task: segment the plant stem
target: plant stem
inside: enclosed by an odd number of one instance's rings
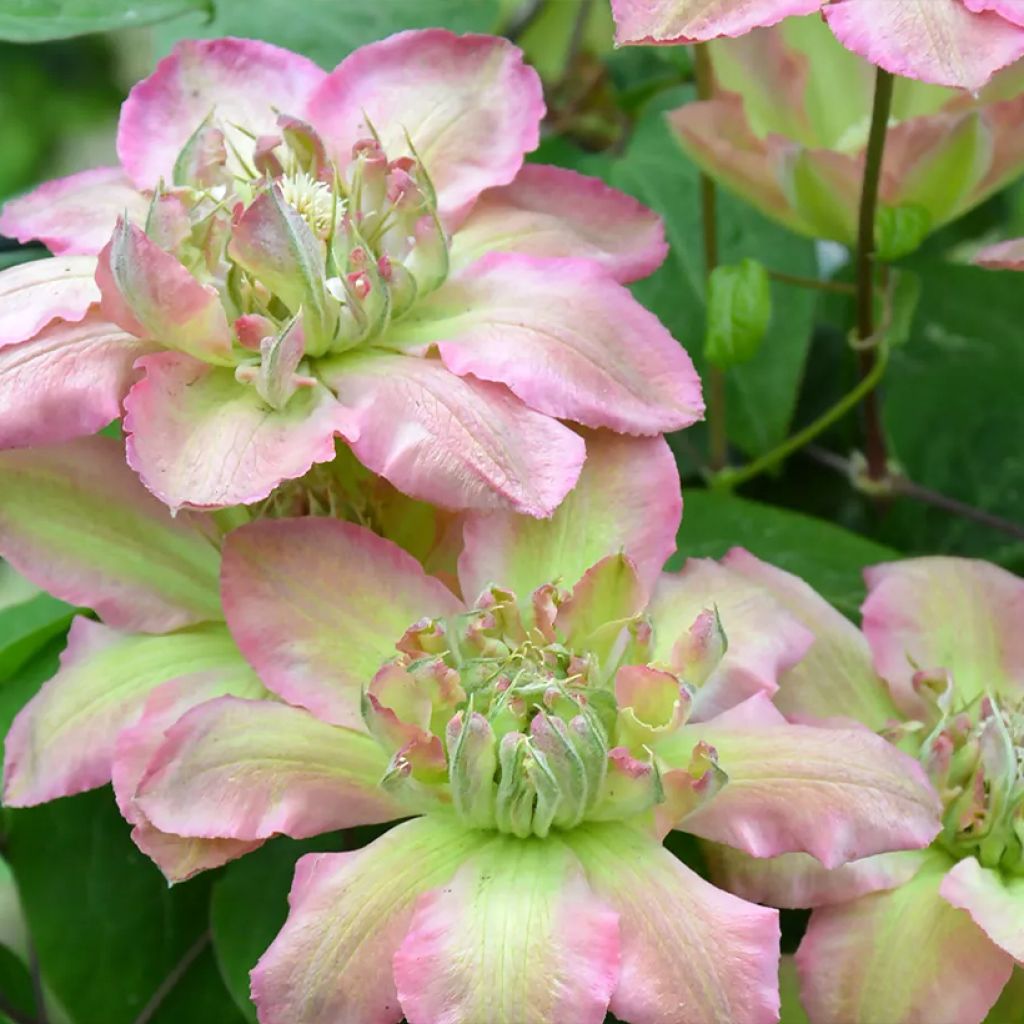
[[[774,270],[768,270],[769,278],[780,283],[808,289],[854,296],[856,292],[856,285],[842,281],[823,280],[796,275]]]
[[[894,78],[892,74],[879,67],[876,71],[875,92],[860,202],[856,270],[857,335],[863,341],[871,339],[875,331],[874,310],[875,223],[880,179],[889,117],[891,112]],[[887,470],[887,454],[877,394],[873,388],[865,393],[863,403],[865,430],[865,450],[869,479],[879,481],[885,478]],[[862,381],[871,375],[879,359],[877,350],[874,346],[862,348],[858,353],[859,371]]]
[[[881,345],[869,371],[852,390],[828,410],[801,430],[792,435],[774,449],[745,466],[737,469],[724,469],[713,476],[710,481],[712,488],[732,488],[748,481],[779,464],[788,456],[807,444],[844,415],[873,390],[883,375],[887,364],[887,349]]]
[[[726,417],[726,398],[725,379],[723,371],[713,366],[708,366],[706,372],[708,387],[709,460],[712,470],[721,470],[728,462],[728,441]],[[717,207],[717,193],[715,183],[708,175],[700,173],[700,184],[705,270],[708,279],[718,264]],[[713,91],[713,75],[707,43],[694,44],[694,72],[698,100],[709,100]]]
[[[211,932],[207,929],[198,938],[173,968],[135,1019],[134,1024],[149,1024],[164,1001],[171,992],[184,976],[197,958],[211,941]]]

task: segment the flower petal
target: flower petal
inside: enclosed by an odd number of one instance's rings
[[[1024,685],[1024,631],[1019,627],[1024,619],[1024,580],[988,562],[950,557],[926,557],[876,565],[865,571],[870,593],[862,608],[863,628],[874,655],[875,668],[890,685],[897,704],[910,716],[925,714],[928,708],[912,687],[913,676],[917,670],[947,669],[953,674],[958,700],[966,704],[989,690],[1018,693]]]
[[[126,215],[131,223],[144,223],[148,210],[149,200],[135,189],[121,167],[103,167],[85,171],[45,183],[26,195],[8,202],[0,213],[0,232],[23,243],[38,239],[56,254],[74,255],[79,254],[96,255],[109,240],[117,219]]]
[[[981,250],[977,255],[974,262],[989,269],[1024,270],[1024,238],[1009,240],[989,246]]]
[[[492,836],[432,818],[402,823],[363,849],[349,853],[310,854],[299,860],[289,901],[291,909],[286,924],[252,972],[252,993],[262,1024],[322,1024],[326,1021],[358,1021],[362,1024],[397,1024],[403,1017],[392,974],[392,957],[406,935],[417,896],[449,880],[461,862],[488,844]]]
[[[770,26],[789,16],[813,13],[821,6],[822,0],[612,0],[612,8],[616,24],[616,40],[618,44],[666,44],[705,41],[722,36],[737,37],[755,28]]]
[[[616,281],[627,282],[647,276],[660,266],[668,252],[661,217],[628,195],[610,187],[599,180],[556,166],[525,164],[511,184],[486,191],[474,205],[469,216],[454,235],[451,256],[453,268],[457,269],[492,251],[510,251],[537,257],[578,257],[601,265]]]
[[[941,896],[953,906],[967,911],[975,922],[994,943],[1020,963],[1024,963],[1024,878],[1003,876],[1000,872],[984,867],[972,856],[956,864],[945,876],[939,890]]]
[[[708,884],[647,835],[620,823],[605,826],[591,824],[565,833],[564,840],[581,860],[592,890],[619,913],[621,956],[620,978],[609,1007],[615,1016],[635,1024],[765,1024],[778,1021],[779,928],[777,911],[749,904]]]
[[[425,574],[419,562],[396,545],[359,526],[330,519],[306,518],[252,523],[231,532],[226,541],[222,574],[222,596],[229,625],[240,647],[270,689],[290,703],[302,705],[326,721],[361,729],[360,695],[384,662],[397,653],[396,645],[407,629],[421,618],[456,614],[462,603],[437,580]]]
[[[0,552],[18,571],[63,600],[95,609],[108,625],[131,631],[165,632],[191,624],[221,618],[218,584],[219,556],[207,517],[193,514],[174,517],[144,490],[125,464],[119,441],[93,436],[58,446],[0,453]]]
[[[111,779],[118,805],[126,820],[133,823],[132,838],[141,851],[152,859],[171,883],[181,882],[203,871],[218,867],[257,848],[262,842],[228,839],[200,839],[161,832],[150,823],[134,802],[135,792],[153,756],[163,743],[166,731],[188,710],[206,701],[229,694],[237,697],[259,699],[267,694],[256,675],[239,655],[238,660],[239,671],[201,671],[180,676],[159,685],[148,694],[136,724],[120,731],[116,740],[111,773]]]
[[[253,840],[283,834],[299,838],[357,825],[387,821],[407,814],[377,786],[388,764],[382,749],[365,734],[328,725],[304,711],[269,701],[253,701],[227,696],[196,706],[170,728],[138,787],[135,802],[147,819],[162,831],[191,837]]]
[[[685,152],[700,168],[770,217],[803,234],[815,234],[820,226],[806,219],[806,212],[794,206],[793,199],[782,186],[788,175],[788,161],[793,146],[777,136],[762,138],[752,131],[741,96],[724,94],[707,101],[690,102],[667,115],[669,125]],[[856,200],[852,193],[849,197],[851,209]]]
[[[828,869],[810,855],[802,853],[787,853],[773,858],[756,858],[734,848],[714,843],[702,844],[713,882],[745,899],[781,908],[804,908],[844,903],[870,893],[895,888],[910,880],[926,861],[929,852],[921,850],[898,851],[879,854],[853,861],[833,869]]]
[[[993,13],[974,14],[959,0],[835,0],[824,7],[824,15],[839,41],[855,53],[895,74],[935,84],[974,90],[980,89],[996,71],[1024,55],[1024,30]]]
[[[525,596],[544,583],[560,580],[562,586],[572,587],[585,571],[607,554],[621,551],[631,559],[646,590],[650,589],[673,550],[682,510],[678,471],[670,449],[663,438],[630,439],[603,431],[587,433],[587,458],[577,484],[549,520],[533,520],[507,512],[468,515],[464,529],[464,548],[459,560],[459,578],[463,594],[471,600],[493,582]]]
[[[531,843],[502,835],[464,862],[451,880],[419,897],[407,935],[393,958],[398,997],[409,1024],[459,1024],[470,1021],[489,1021],[495,1024],[601,1024],[618,979],[619,943],[617,915],[590,891],[577,859],[557,838]]]
[[[939,802],[917,761],[865,730],[845,730],[783,724],[759,727],[721,726],[712,723],[686,726],[658,747],[658,754],[670,765],[686,765],[695,744],[701,740],[713,746],[729,781],[714,798],[693,812],[677,828],[733,846],[759,858],[791,852],[807,852],[829,868],[878,853],[926,846],[939,831]]]
[[[939,1012],[944,1024],[980,1024],[1011,975],[1014,960],[992,943],[964,911],[953,909],[939,894],[939,886],[951,863],[943,854],[933,854],[933,860],[906,884],[888,892],[875,893],[848,903],[816,910],[796,956],[805,1008],[814,1024],[847,1024],[852,1021],[934,1022]]]
[[[189,353],[207,362],[230,365],[233,337],[219,294],[212,286],[201,284],[174,256],[160,248],[138,227],[119,221],[110,242],[100,254],[95,277],[103,294],[103,309],[107,316],[128,332],[160,342],[162,346]]]
[[[182,148],[210,114],[215,126],[225,133],[229,153],[233,150],[246,156],[252,153],[256,137],[274,132],[279,112],[300,116],[309,97],[327,75],[308,59],[267,43],[249,39],[223,38],[180,42],[158,65],[154,73],[134,86],[122,108],[117,140],[118,155],[127,173],[139,188],[154,188],[161,179],[172,183],[175,162]],[[229,155],[229,169],[240,170],[237,157]]]
[[[82,321],[92,304],[99,302],[99,290],[94,281],[96,262],[91,256],[67,256],[33,261],[16,266],[0,273],[0,347],[29,339],[54,319],[70,322]]]
[[[774,702],[786,715],[823,719],[846,717],[861,722],[874,732],[900,716],[885,685],[873,670],[870,649],[862,633],[800,578],[763,561],[742,548],[734,548],[723,558],[723,564],[752,583],[764,587],[780,605],[814,635],[814,641],[806,655],[783,674]]]
[[[434,183],[442,216],[457,216],[486,188],[508,184],[520,169],[524,155],[538,146],[540,121],[545,111],[540,80],[533,68],[524,65],[521,52],[506,40],[484,35],[458,36],[441,29],[402,32],[354,51],[327,78],[309,102],[309,115],[335,158],[343,165],[349,161],[353,144],[376,133],[390,160],[410,152],[409,139]]]
[[[57,319],[30,339],[0,348],[0,449],[55,443],[93,434],[121,415],[121,402],[137,376],[133,368],[135,361],[152,348],[93,312],[76,324]]]
[[[455,374],[504,384],[529,407],[545,414],[595,428],[607,427],[621,433],[649,435],[685,428],[704,416],[700,382],[687,353],[656,318],[598,266],[585,260],[544,259],[512,253],[495,253],[474,264],[417,306],[390,331],[384,342],[410,348],[436,346],[444,364]]]
[[[217,671],[225,680],[250,681],[254,678],[223,627],[213,625],[160,637],[123,634],[81,617],[73,623],[59,671],[18,714],[6,739],[4,802],[10,806],[28,806],[91,789],[109,782],[118,733],[137,719],[150,692],[164,681],[197,672]]]
[[[501,385],[454,376],[439,361],[372,351],[364,355],[350,355],[320,364],[317,371],[355,418],[358,436],[350,445],[362,463],[408,495],[450,509],[466,508],[487,509],[509,507],[528,516],[549,516],[576,482],[585,456],[584,442],[577,434],[548,417],[527,408]]]
[[[335,456],[335,436],[356,436],[352,417],[322,386],[300,389],[283,410],[269,410],[252,387],[238,383],[230,370],[206,365],[182,353],[166,352],[145,357],[137,363],[146,373],[125,398],[128,461],[151,491],[173,509],[184,507],[216,507],[253,503],[266,497],[280,482],[301,476],[315,463],[331,461]]]
[[[676,573],[662,573],[648,609],[654,625],[653,660],[670,663],[675,646],[705,609],[717,609],[729,646],[719,665],[695,694],[694,715],[698,718],[709,718],[757,693],[775,694],[780,675],[793,667],[806,653],[813,641],[813,635],[763,590],[727,567],[709,559],[688,559],[683,569]]]

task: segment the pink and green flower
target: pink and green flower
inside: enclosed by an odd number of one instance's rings
[[[853,53],[895,74],[934,84],[969,89],[982,88],[995,72],[1024,56],[1024,10],[1017,0],[847,0],[685,0],[612,0],[619,44],[666,44],[702,42],[723,37],[739,37],[755,29],[773,26],[794,15],[807,15],[819,11],[837,39]]]
[[[263,500],[277,486],[333,459],[340,440],[371,470],[413,497],[449,508],[509,508],[533,516],[548,515],[572,488],[585,456],[585,441],[562,421],[644,437],[686,427],[702,415],[701,387],[685,351],[623,285],[659,266],[666,252],[660,221],[634,200],[591,179],[554,167],[522,163],[537,144],[543,108],[539,78],[502,39],[429,30],[402,33],[356,51],[329,74],[296,54],[259,42],[233,38],[183,43],[129,94],[117,132],[121,168],[103,168],[50,183],[4,207],[0,230],[22,240],[41,238],[57,255],[0,274],[0,448],[48,444],[91,433],[124,412],[128,460],[150,490],[172,508],[237,506]]]
[[[707,173],[772,218],[803,234],[854,245],[874,91],[873,69],[837,44],[818,17],[790,18],[779,25],[708,44],[715,86],[711,99],[690,103],[668,114],[670,125],[686,153]],[[918,246],[927,234],[978,205],[1024,171],[1024,140],[1018,128],[1024,115],[1024,68],[1024,63],[999,74],[975,96],[901,79],[896,84],[880,179],[876,239],[884,259],[895,258]]]
[[[253,993],[264,1024],[352,1022],[602,1021],[607,1009],[628,1022],[773,1022],[778,1014],[778,916],[713,887],[661,847],[662,836],[675,827],[759,857],[808,852],[825,867],[927,844],[936,834],[938,804],[917,762],[861,727],[838,729],[787,723],[768,701],[780,674],[800,663],[814,637],[768,595],[712,562],[692,560],[681,573],[661,573],[679,522],[678,475],[664,440],[588,435],[589,457],[577,486],[549,521],[499,511],[468,516],[453,590],[402,549],[357,524],[316,517],[254,521],[227,534],[219,586],[235,669],[265,692],[210,691],[202,701],[178,701],[178,688],[200,680],[220,686],[229,672],[197,665],[186,677],[153,685],[132,715],[94,724],[126,814],[156,839],[191,852],[171,865],[185,873],[229,859],[278,834],[301,837],[360,823],[406,819],[362,851],[308,856],[298,863],[287,923],[253,973]],[[61,769],[75,726],[54,744],[43,709],[81,698],[66,665],[59,696],[42,694],[21,713],[8,746],[7,795],[14,805],[54,796],[56,787],[31,792],[31,782]]]
[[[948,557],[917,558],[867,569],[869,595],[863,607],[863,633],[833,610],[803,582],[736,549],[724,561],[729,569],[771,594],[817,636],[808,656],[781,677],[776,703],[791,720],[827,722],[843,729],[856,722],[888,737],[918,758],[943,802],[942,829],[929,849],[872,856],[829,871],[799,853],[761,862],[720,846],[713,851],[714,877],[745,897],[780,907],[816,907],[797,955],[803,1003],[812,1024],[876,1020],[907,1022],[940,1019],[955,1024],[979,1024],[994,1005],[1017,964],[1024,964],[1024,633],[1024,581],[989,563]],[[1022,1013],[1001,1004],[1000,1013]]]

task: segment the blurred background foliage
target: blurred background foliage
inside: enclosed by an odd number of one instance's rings
[[[662,114],[694,97],[691,53],[686,47],[614,49],[608,0],[52,0],[0,0],[0,202],[46,179],[113,161],[117,108],[129,89],[180,38],[234,34],[265,38],[331,67],[356,47],[400,29],[438,25],[461,31],[498,31],[515,40],[544,78],[549,113],[537,158],[595,175],[643,200],[664,217],[672,252],[662,269],[634,289],[690,351],[701,370],[706,308],[698,174],[669,134]],[[671,438],[685,482],[686,508],[677,557],[719,555],[736,543],[805,577],[853,619],[863,595],[861,567],[902,554],[947,552],[989,558],[1024,572],[1024,528],[1013,529],[1024,503],[1024,277],[972,269],[964,259],[984,241],[1024,234],[1024,186],[1017,183],[933,236],[899,266],[916,284],[882,390],[883,417],[892,453],[918,492],[879,500],[850,485],[846,459],[861,438],[857,416],[846,416],[776,472],[760,476],[736,494],[704,489],[707,437],[700,426]],[[369,837],[358,830],[303,843],[279,839],[245,860],[172,889],[134,847],[106,789],[30,810],[2,812],[0,873],[0,1024],[235,1024],[256,1019],[247,998],[247,972],[284,919],[292,865],[303,851],[359,846]],[[764,453],[833,404],[857,379],[853,355],[845,341],[853,314],[851,297],[772,281],[772,322],[756,356],[727,373],[729,442],[736,462]],[[37,591],[0,565],[0,733],[56,666],[72,609]],[[725,193],[718,214],[723,263],[755,255],[775,273],[849,281],[849,253],[794,235]],[[0,238],[0,267],[43,254],[41,249]],[[803,923],[797,915],[785,922],[785,948],[794,949]],[[802,1019],[791,1005],[786,1020]]]

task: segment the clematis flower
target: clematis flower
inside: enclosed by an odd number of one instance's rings
[[[551,166],[523,166],[523,155],[536,146],[543,107],[539,78],[502,39],[431,30],[402,33],[353,52],[330,75],[300,56],[260,42],[238,39],[184,42],[132,91],[122,110],[117,142],[122,168],[103,168],[50,183],[4,207],[0,230],[21,239],[40,238],[58,255],[0,274],[0,448],[50,443],[93,432],[124,410],[128,460],[149,489],[172,508],[250,504],[334,456],[339,437],[372,470],[409,495],[447,508],[510,508],[533,516],[549,515],[573,485],[585,456],[584,441],[562,421],[634,435],[653,435],[687,426],[703,414],[699,381],[684,350],[622,284],[655,269],[666,252],[660,221],[634,200],[595,181]]]
[[[223,530],[252,518],[316,515],[355,519],[400,542],[444,578],[454,577],[454,558],[449,519],[402,496],[381,480],[361,479],[354,490],[351,469],[338,460],[279,490],[257,509],[234,508],[217,514],[182,512],[175,518],[147,491],[125,463],[122,444],[98,435],[51,447],[0,452],[0,554],[33,582],[72,604],[94,609],[102,622],[81,615],[74,620],[58,672],[18,714],[5,740],[5,804],[25,807],[113,783],[121,811],[133,826],[132,838],[175,882],[239,855],[259,844],[180,838],[157,830],[132,802],[134,787],[165,730],[193,706],[224,694],[257,700],[271,697],[239,651],[226,626],[218,590]]]
[[[726,0],[710,5],[700,0],[611,0],[619,44],[662,44],[702,42],[724,37],[739,37],[755,29],[776,25],[789,17],[820,12],[837,39],[846,49],[895,74],[933,84],[968,89],[982,88],[995,72],[1024,56],[1024,10],[1017,0],[930,0],[923,4],[915,0]]]
[[[392,543],[355,524],[324,518],[262,520],[234,529],[225,540],[220,589],[231,635],[273,699],[222,696],[195,706],[176,721],[140,722],[148,754],[131,796],[132,808],[162,834],[209,843],[257,844],[278,833],[299,837],[365,821],[408,818],[361,851],[305,857],[297,866],[288,921],[253,973],[253,992],[263,1024],[327,1024],[331,1022],[600,1022],[608,1010],[629,1022],[768,1022],[777,1020],[778,927],[776,914],[711,887],[660,845],[667,830],[678,827],[761,856],[805,850],[827,865],[930,842],[938,826],[936,800],[916,762],[865,730],[790,725],[769,704],[777,675],[805,655],[812,634],[753,585],[738,594],[713,562],[693,561],[680,573],[660,574],[679,523],[678,474],[664,439],[628,440],[606,434],[587,437],[590,454],[577,485],[551,520],[534,520],[501,511],[468,515],[455,592]]]
[[[1024,645],[1024,581],[989,563],[955,558],[921,558],[870,567],[862,633],[798,579],[737,550],[727,555],[724,565],[750,583],[760,584],[817,635],[808,657],[782,676],[776,703],[791,719],[861,726],[885,734],[918,757],[943,802],[943,828],[929,849],[872,856],[831,871],[798,854],[759,862],[721,846],[713,853],[714,877],[747,898],[783,907],[816,907],[796,957],[804,1006],[813,1024],[884,1020],[897,1024],[940,1019],[951,1024],[977,1024],[984,1019],[1024,956]],[[1004,1015],[991,1024],[1019,1018],[1023,1005]]]
[[[667,115],[684,150],[702,169],[770,217],[803,234],[854,245],[872,104],[873,80],[870,67],[841,49],[818,18],[792,18],[775,27],[756,31],[740,39],[715,42],[708,46],[716,80],[712,99],[690,103]],[[883,257],[894,258],[916,247],[928,233],[971,209],[1024,171],[1024,142],[1018,127],[1024,117],[1024,64],[1001,73],[976,97],[899,79],[883,160],[876,234]]]
[[[990,269],[1024,270],[1024,239],[1012,239],[1002,242],[993,244],[982,249],[975,258],[975,262],[981,266]]]

